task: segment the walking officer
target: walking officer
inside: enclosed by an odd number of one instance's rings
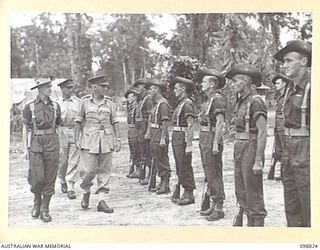
[[[80,162],[79,171],[82,182],[80,186],[84,191],[83,197],[81,203],[82,208],[86,209],[89,205],[90,191],[93,184],[93,179],[97,176],[98,187],[96,193],[98,196],[97,212],[113,213],[113,209],[108,206],[106,202],[106,196],[109,192],[109,184],[111,176],[112,160],[112,151],[119,152],[121,147],[118,120],[116,113],[116,108],[115,104],[110,97],[106,96],[105,93],[109,84],[106,79],[106,75],[99,75],[88,80],[92,87],[92,95],[87,95],[82,98],[78,116],[76,119],[76,146],[81,149],[80,154]]]
[[[193,191],[196,188],[195,183],[192,165],[192,144],[194,129],[195,109],[192,101],[189,97],[192,93],[194,89],[194,84],[191,80],[178,76],[172,80],[170,85],[174,87],[174,92],[175,96],[178,100],[178,104],[174,111],[172,119],[173,126],[172,141],[172,147],[176,165],[176,172],[178,179],[174,192],[171,198],[171,201],[180,205],[186,205],[195,203]],[[180,184],[184,189],[184,193],[180,199]]]
[[[280,162],[281,164],[281,156],[283,151],[284,145],[285,136],[284,133],[284,124],[283,105],[283,101],[285,92],[285,88],[287,84],[289,84],[293,81],[281,73],[277,75],[272,78],[272,83],[275,84],[276,88],[277,102],[275,118],[274,139],[274,151],[272,156],[273,160],[267,178],[270,180],[274,180],[276,162]],[[281,180],[281,174],[280,177],[276,177],[276,180]]]
[[[55,183],[57,175],[59,158],[59,137],[56,131],[56,127],[62,123],[60,107],[58,103],[51,100],[50,98],[52,85],[50,77],[43,76],[35,80],[37,84],[30,89],[32,90],[38,87],[38,94],[36,99],[26,104],[23,111],[23,133],[25,153],[26,157],[29,157],[29,168],[28,181],[31,186],[31,192],[34,193],[34,206],[32,210],[32,217],[37,218],[40,214],[40,219],[44,222],[50,222],[52,219],[49,213],[49,206],[52,195],[55,193]]]
[[[201,158],[208,186],[207,192],[210,198],[210,207],[204,211],[200,211],[201,216],[209,216],[205,218],[210,221],[215,221],[224,217],[223,205],[225,197],[223,178],[223,165],[222,161],[223,145],[223,132],[225,124],[225,119],[226,103],[224,99],[216,90],[223,88],[226,82],[225,77],[219,72],[213,69],[206,69],[201,72],[202,78],[202,90],[209,99],[202,105],[199,117],[200,130],[199,139],[199,145],[201,154]]]
[[[311,227],[310,202],[310,104],[311,74],[309,69],[311,66],[311,44],[299,40],[295,40],[290,42],[273,56],[277,60],[283,62],[284,71],[286,76],[292,79],[292,83],[288,85],[285,92],[283,110],[284,115],[285,137],[284,150],[282,154],[282,180],[284,187],[284,192],[285,210],[288,227]]]
[[[132,178],[132,174],[134,173],[134,166],[140,166],[141,162],[141,155],[139,142],[138,140],[139,132],[136,125],[136,121],[135,120],[138,102],[139,93],[136,88],[131,87],[133,88],[128,89],[124,95],[127,100],[127,109],[128,115],[127,113],[128,135],[128,140],[130,155],[130,161],[132,161],[132,165],[130,166],[129,173],[126,177]]]
[[[60,182],[61,188],[62,193],[67,193],[68,199],[75,199],[76,197],[74,186],[75,182],[79,179],[78,162],[79,164],[79,151],[75,144],[75,119],[78,113],[80,103],[80,99],[72,95],[73,85],[73,81],[70,79],[66,79],[61,82],[57,84],[61,88],[62,96],[57,98],[56,101],[61,107],[61,115],[63,123],[59,128],[60,152],[58,178]]]
[[[141,161],[138,170],[134,176],[136,178],[138,177],[141,185],[148,185],[148,181],[149,179],[146,175],[146,169],[149,168],[148,174],[150,177],[151,162],[150,139],[145,139],[145,135],[147,131],[149,117],[152,110],[153,106],[152,98],[148,95],[147,88],[147,79],[138,79],[133,86],[137,89],[139,94],[139,98],[137,107],[135,120],[136,124],[136,127],[138,131],[138,139],[140,150],[141,155],[140,157]]]
[[[266,144],[267,134],[266,124],[267,116],[267,109],[263,99],[259,96],[253,95],[251,85],[254,84],[258,87],[261,85],[262,75],[254,66],[241,64],[235,66],[226,73],[226,77],[232,80],[231,86],[234,91],[239,97],[235,111],[234,118],[234,122],[236,134],[236,141],[234,146],[235,178],[235,189],[237,202],[240,206],[240,210],[243,210],[248,219],[248,226],[264,226],[264,218],[268,215],[264,205],[263,188],[263,168],[264,152]]]
[[[149,122],[147,131],[145,136],[150,139],[152,157],[151,176],[150,175],[149,191],[154,192],[158,194],[165,194],[170,192],[170,188],[169,184],[171,172],[170,167],[168,154],[168,150],[169,138],[168,128],[170,121],[170,107],[168,102],[163,96],[163,94],[166,90],[166,84],[156,79],[149,79],[148,82],[149,92],[152,97],[154,101],[154,105],[153,110],[149,118]],[[156,175],[157,171],[159,176],[161,179],[159,185],[155,186],[156,182]]]

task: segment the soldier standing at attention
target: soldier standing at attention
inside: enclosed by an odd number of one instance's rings
[[[254,84],[259,88],[262,78],[261,74],[254,66],[248,65],[237,65],[227,72],[226,77],[232,80],[231,86],[235,93],[240,95],[236,108],[234,118],[234,122],[236,133],[236,141],[234,146],[235,178],[235,185],[236,199],[240,206],[240,210],[244,211],[248,218],[248,226],[264,226],[264,219],[267,215],[264,204],[263,189],[263,162],[267,136],[266,122],[267,118],[267,109],[265,104],[261,97],[253,95],[251,85]]]
[[[149,186],[149,191],[154,192],[158,194],[165,194],[170,192],[170,188],[169,184],[171,172],[170,167],[168,154],[168,150],[169,138],[168,128],[170,121],[170,107],[168,102],[163,96],[163,92],[166,91],[166,84],[156,79],[148,79],[149,92],[152,97],[154,101],[154,107],[149,119],[148,130],[147,128],[146,138],[150,138],[151,151],[152,155],[152,168]],[[156,178],[156,172],[158,172],[158,176],[161,178],[160,184],[155,188]]]
[[[173,124],[172,143],[172,147],[176,165],[176,173],[178,177],[178,181],[176,185],[175,190],[171,198],[171,201],[180,205],[186,205],[195,203],[193,191],[196,188],[194,178],[192,163],[192,144],[194,128],[195,111],[193,102],[188,96],[194,91],[194,83],[190,80],[179,76],[174,78],[171,83],[174,87],[174,92],[175,96],[178,100],[178,104],[173,114],[172,120]],[[180,199],[180,184],[184,189],[184,193]]]
[[[311,66],[311,54],[312,48],[311,44],[299,40],[295,40],[290,42],[273,56],[277,60],[283,62],[283,68],[286,76],[292,79],[292,83],[288,85],[285,92],[283,110],[284,115],[285,137],[284,150],[282,154],[282,180],[284,187],[284,192],[285,210],[288,227],[311,227],[310,202],[310,103],[311,75],[309,69]]]
[[[274,179],[275,171],[275,166],[277,162],[281,162],[281,157],[284,147],[284,142],[285,138],[284,131],[284,123],[283,106],[283,102],[285,91],[285,86],[293,81],[284,75],[280,74],[278,74],[272,79],[272,83],[275,84],[276,88],[277,102],[275,118],[274,139],[274,151],[272,156],[273,158],[273,162],[272,165],[271,164],[267,179],[272,180]],[[276,177],[276,180],[281,180],[281,175],[280,177]]]
[[[76,144],[80,150],[80,162],[79,171],[82,182],[79,186],[84,190],[84,194],[81,203],[82,208],[87,209],[89,205],[90,191],[93,184],[93,179],[97,176],[98,187],[96,193],[98,196],[97,212],[113,213],[113,209],[106,204],[106,196],[109,192],[109,184],[111,176],[112,160],[112,153],[115,149],[116,153],[121,150],[120,134],[118,124],[118,119],[116,115],[116,108],[115,104],[110,97],[106,96],[105,93],[109,84],[106,79],[105,75],[89,78],[88,82],[91,84],[93,93],[82,98],[78,116],[76,119]]]
[[[226,82],[225,77],[218,71],[211,69],[206,69],[201,72],[202,78],[202,90],[209,99],[202,105],[199,117],[200,130],[199,139],[199,144],[202,162],[208,186],[207,192],[210,198],[210,207],[206,210],[199,212],[203,216],[209,216],[205,218],[209,221],[215,221],[224,218],[223,204],[225,199],[224,185],[223,180],[223,164],[222,160],[223,146],[223,132],[225,124],[225,116],[226,104],[224,98],[216,90],[223,88]]]
[[[124,95],[127,100],[127,111],[128,137],[128,141],[130,153],[130,160],[132,161],[132,165],[130,167],[129,173],[126,177],[131,177],[131,175],[134,171],[134,166],[140,166],[141,162],[141,158],[140,147],[138,140],[139,132],[137,129],[136,124],[135,117],[137,109],[139,93],[135,88],[130,88],[130,89],[126,91],[125,95]]]
[[[56,99],[61,108],[61,115],[63,123],[59,128],[60,152],[58,178],[60,181],[62,194],[67,192],[68,199],[75,199],[76,197],[74,186],[75,182],[79,179],[78,162],[79,164],[79,151],[75,144],[75,119],[78,113],[80,103],[80,99],[72,95],[73,85],[73,81],[70,79],[65,79],[57,85],[61,88],[62,96]]]
[[[138,131],[138,139],[140,150],[141,155],[140,157],[141,161],[137,172],[133,174],[133,178],[139,178],[140,185],[148,185],[148,181],[149,179],[146,175],[146,168],[150,169],[149,170],[148,174],[150,177],[151,163],[150,139],[145,139],[145,135],[147,131],[149,117],[152,110],[153,106],[152,98],[149,97],[147,91],[147,79],[138,79],[133,85],[137,90],[139,94],[139,98],[135,117],[136,127]]]
[[[31,88],[31,90],[38,88],[38,95],[35,100],[27,103],[23,111],[23,136],[25,155],[29,160],[29,168],[28,181],[31,186],[31,192],[34,193],[34,206],[32,210],[32,217],[37,218],[40,214],[40,219],[44,222],[50,222],[52,219],[49,213],[49,206],[52,195],[55,193],[55,183],[57,175],[59,158],[59,137],[56,131],[56,127],[62,123],[61,116],[61,112],[59,104],[50,99],[52,85],[50,77],[44,76],[36,79],[36,85]],[[31,135],[29,135],[29,129],[31,129]]]

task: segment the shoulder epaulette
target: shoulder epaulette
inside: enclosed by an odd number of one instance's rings
[[[34,102],[35,102],[35,98],[34,100],[29,101],[24,105],[29,105]]]
[[[81,99],[76,96],[73,96],[71,97],[77,100],[79,100]]]
[[[109,96],[105,95],[105,99],[107,99],[113,101],[113,98]]]
[[[85,95],[80,98],[83,99],[84,99],[92,97],[91,96],[91,94],[87,94],[89,95]]]

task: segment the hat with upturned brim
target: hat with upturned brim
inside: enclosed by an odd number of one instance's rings
[[[238,64],[240,65],[237,65],[232,68],[227,72],[225,77],[229,79],[231,79],[236,75],[240,74],[250,76],[252,79],[252,83],[259,87],[261,86],[262,76],[260,71],[255,67],[251,65],[242,64]]]
[[[49,77],[41,77],[37,79],[36,78],[35,84],[36,82],[36,85],[30,88],[32,89],[29,90],[32,90],[41,86],[51,83],[51,78]]]
[[[176,77],[175,76],[171,82],[170,82],[169,86],[172,87],[177,83],[180,83],[185,85],[186,87],[187,92],[189,92],[189,93],[193,91],[195,87],[194,82],[191,80],[183,77],[177,76]]]
[[[124,97],[127,98],[128,98],[129,94],[133,94],[137,96],[138,98],[139,96],[140,95],[138,90],[134,87],[132,87],[130,88],[125,92]]]
[[[98,84],[104,86],[109,86],[110,84],[107,80],[107,75],[99,75],[101,76],[96,76],[89,79],[88,78],[88,82],[92,85],[93,84]]]
[[[287,83],[292,82],[293,80],[282,74],[278,74],[274,76],[271,81],[273,84],[276,84],[276,82],[279,78],[280,79],[286,82]]]
[[[219,89],[223,88],[225,86],[226,82],[226,80],[223,74],[222,75],[219,71],[212,69],[205,69],[201,71],[200,74],[201,79],[203,79],[203,77],[208,76],[213,76],[217,78],[218,80],[218,84],[216,88]]]
[[[297,52],[307,56],[308,60],[307,67],[311,67],[311,61],[312,47],[311,43],[308,43],[301,40],[292,40],[294,41],[289,41],[285,47],[284,47],[275,54],[274,53],[274,58],[279,61],[284,62],[284,56],[288,53],[293,52]]]
[[[137,80],[136,80],[134,84],[133,83],[133,87],[137,87],[139,85],[145,85],[143,86],[147,87],[148,81],[146,78],[141,78]]]
[[[162,92],[166,91],[167,87],[167,84],[157,79],[148,79],[146,85],[147,88],[150,88],[152,86],[156,86],[160,88]]]
[[[74,86],[73,85],[73,80],[71,79],[63,79],[62,81],[57,84],[57,86],[62,87]]]

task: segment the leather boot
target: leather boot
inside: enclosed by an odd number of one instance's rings
[[[193,204],[195,203],[195,199],[193,194],[193,190],[185,190],[184,193],[180,199],[178,199],[178,204],[181,205],[186,205]]]
[[[88,193],[84,193],[83,196],[81,203],[81,207],[85,209],[87,209],[89,205],[90,192],[86,192]]]
[[[233,226],[243,226],[243,213],[244,211],[242,207],[240,207],[238,214],[234,217],[233,224]]]
[[[202,201],[200,213],[207,210],[208,208],[209,210],[210,204],[210,196],[206,193],[205,192],[204,197]]]
[[[247,226],[249,227],[253,227],[255,222],[255,219],[251,216],[247,215]]]
[[[210,205],[209,208],[203,211],[200,211],[200,215],[203,216],[209,216],[214,210],[216,203],[214,201],[210,201]]]
[[[175,185],[175,188],[173,194],[171,198],[171,200],[173,203],[177,203],[179,198],[180,198],[180,183],[178,182],[179,183]]]
[[[104,202],[106,201],[100,200],[97,207],[97,211],[100,212],[108,213],[112,213],[114,212],[113,208],[111,208]]]
[[[264,227],[264,218],[254,218],[254,226],[257,227]]]
[[[136,165],[136,169],[133,173],[129,175],[129,178],[135,178],[139,179],[140,175],[141,168],[140,165]]]
[[[206,219],[206,220],[211,221],[216,221],[221,219],[224,218],[223,205],[223,201],[219,201],[215,203],[214,210],[212,212]]]
[[[39,217],[40,213],[40,209],[42,201],[42,199],[41,194],[34,194],[34,204],[31,214],[33,218],[35,218]]]
[[[126,176],[126,177],[130,178],[129,177],[134,171],[134,165],[132,159],[130,161],[129,168],[129,172]]]
[[[170,177],[168,176],[164,176],[166,177],[161,177],[162,186],[160,182],[160,188],[156,191],[156,195],[157,193],[158,195],[170,193],[170,186],[169,181],[170,183]]]
[[[48,222],[52,221],[52,219],[49,213],[49,206],[52,195],[43,195],[42,203],[40,209],[40,219],[44,222]]]

